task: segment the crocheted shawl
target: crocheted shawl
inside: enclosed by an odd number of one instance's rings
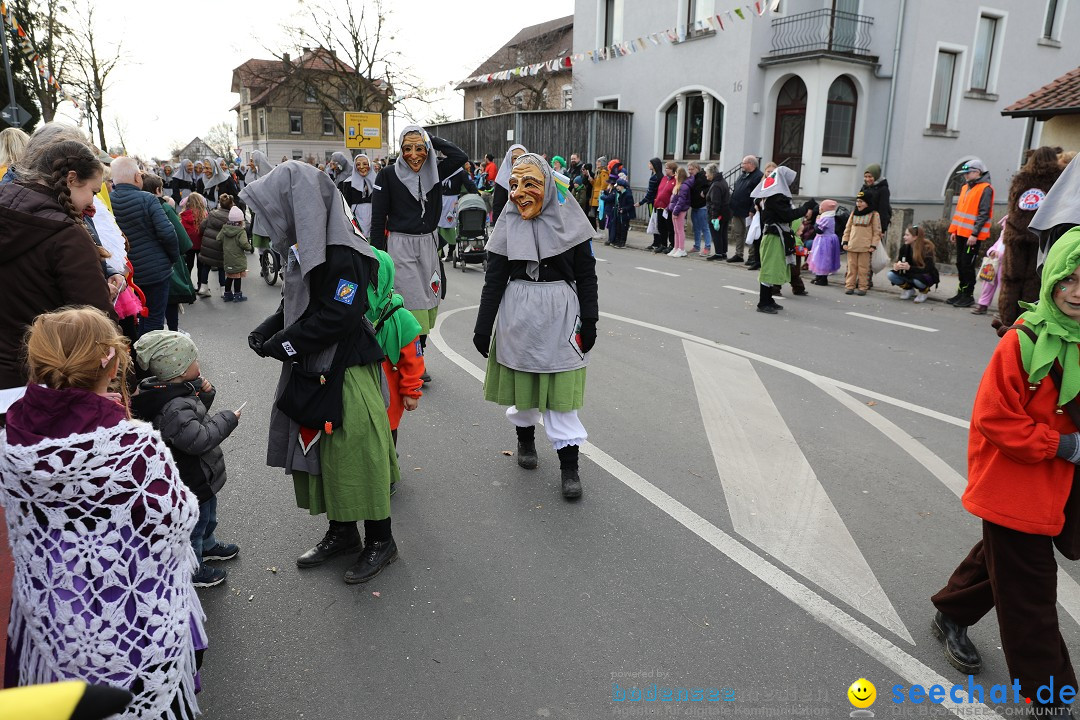
[[[18,649],[19,682],[25,685],[76,679],[130,689],[140,680],[143,689],[117,718],[187,720],[197,714],[195,648],[205,647],[204,616],[190,579],[198,564],[188,538],[200,512],[195,495],[182,484],[167,447],[149,424],[124,421],[115,426],[26,446],[8,444],[6,432],[0,429],[0,501],[4,506],[15,562],[10,635],[12,649]],[[179,712],[170,707],[178,697]]]

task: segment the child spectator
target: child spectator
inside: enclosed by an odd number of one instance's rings
[[[993,302],[1003,271],[1002,263],[1004,254],[1004,233],[988,250],[983,265],[990,261],[996,260],[993,271],[992,280],[982,280],[983,285],[981,294],[976,307],[972,309],[971,314],[982,315],[987,314],[988,308]]]
[[[388,253],[372,248],[379,262],[378,285],[368,284],[368,309],[365,315],[375,328],[377,341],[385,355],[382,365],[382,369],[387,379],[390,401],[387,411],[393,440],[396,447],[400,422],[404,411],[415,410],[422,395],[422,376],[424,372],[423,350],[419,341],[421,326],[411,313],[404,309],[402,296],[393,292],[395,271],[393,259]]]
[[[856,294],[865,297],[869,284],[871,255],[881,241],[882,237],[880,222],[878,215],[869,204],[865,192],[860,192],[856,198],[856,209],[849,220],[844,232],[842,247],[848,252],[848,263],[845,284],[847,295]]]
[[[689,176],[684,168],[680,167],[676,170],[676,182],[677,190],[666,212],[673,224],[673,243],[674,247],[667,256],[678,258],[687,256],[685,249],[685,229],[686,217],[690,207],[690,199],[693,186],[694,178]]]
[[[15,565],[5,686],[15,687],[74,679],[115,686],[135,693],[124,718],[190,718],[197,715],[197,664],[206,644],[202,623],[203,611],[190,580],[195,565],[188,538],[197,519],[197,499],[181,482],[167,447],[151,426],[129,419],[123,378],[131,367],[128,343],[104,312],[83,306],[40,315],[32,322],[25,345],[30,377],[25,396],[8,409],[5,428],[0,431],[0,500],[5,508]],[[120,394],[109,392],[115,382]]]
[[[151,422],[171,451],[182,481],[196,494],[199,504],[199,518],[191,532],[191,543],[200,564],[192,580],[196,588],[220,585],[227,577],[226,570],[205,564],[207,560],[230,560],[239,553],[238,545],[218,542],[214,534],[217,524],[217,495],[226,481],[224,457],[220,445],[237,427],[241,411],[223,411],[211,416],[209,410],[217,393],[210,382],[200,376],[197,348],[188,336],[178,332],[154,331],[142,336],[134,345],[137,363],[153,375],[141,383],[132,403],[133,412],[138,418]]]
[[[615,212],[614,216],[615,228],[615,238],[612,244],[616,247],[623,248],[626,244],[631,220],[636,217],[635,205],[632,194],[629,189],[628,181],[620,177],[615,183],[612,207]]]
[[[926,238],[923,230],[917,226],[911,226],[905,230],[902,244],[898,253],[898,259],[888,277],[891,283],[902,288],[900,300],[914,299],[915,304],[925,302],[932,286],[938,285],[939,274],[934,261],[935,248],[932,242]]]
[[[202,237],[202,225],[208,214],[205,201],[200,194],[195,197],[189,195],[181,201],[180,220],[191,242],[192,247],[185,256],[185,259],[189,272],[194,268],[197,257],[201,249]],[[200,282],[196,293],[202,297],[210,297],[210,292],[208,287]]]
[[[242,302],[248,300],[241,292],[242,279],[247,275],[247,259],[246,252],[253,252],[253,247],[246,233],[244,214],[240,207],[234,206],[228,212],[228,222],[222,227],[217,236],[217,240],[221,243],[224,261],[224,269],[226,274],[225,289],[223,296],[224,302]]]
[[[814,224],[816,235],[807,259],[808,270],[816,276],[810,283],[821,286],[828,286],[828,275],[837,272],[841,266],[840,257],[840,245],[835,226],[838,203],[834,200],[828,199],[821,202],[819,208],[820,212]]]
[[[218,199],[217,206],[212,209],[200,226],[202,238],[201,248],[198,255],[198,277],[201,291],[204,287],[206,291],[205,298],[210,295],[207,285],[210,271],[215,268],[218,272],[218,283],[222,290],[222,299],[225,299],[225,290],[226,280],[224,268],[224,253],[222,243],[217,234],[229,221],[229,211],[233,206],[233,199],[231,195],[223,194]]]

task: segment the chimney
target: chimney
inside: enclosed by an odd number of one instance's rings
[[[291,66],[291,61],[290,54],[286,52],[282,56],[282,61],[283,65],[287,68]]]

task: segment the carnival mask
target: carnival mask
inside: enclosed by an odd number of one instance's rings
[[[365,157],[360,157],[356,160],[355,169],[361,176],[367,176],[370,170],[370,165],[369,160]]]
[[[540,214],[545,196],[545,177],[541,168],[530,163],[522,163],[513,168],[509,182],[510,199],[518,209],[522,219],[531,220]]]
[[[408,166],[413,172],[419,172],[427,160],[428,154],[427,146],[421,134],[411,132],[404,136],[401,148],[401,155]]]

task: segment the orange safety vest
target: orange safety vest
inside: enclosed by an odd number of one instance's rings
[[[981,182],[972,187],[966,183],[962,186],[956,208],[948,232],[959,237],[970,238],[976,231],[974,224],[978,214],[982,194],[989,189],[991,200],[991,208],[993,204],[993,189],[988,182]],[[982,227],[978,228],[977,241],[989,240],[990,234],[990,220],[989,216]]]

